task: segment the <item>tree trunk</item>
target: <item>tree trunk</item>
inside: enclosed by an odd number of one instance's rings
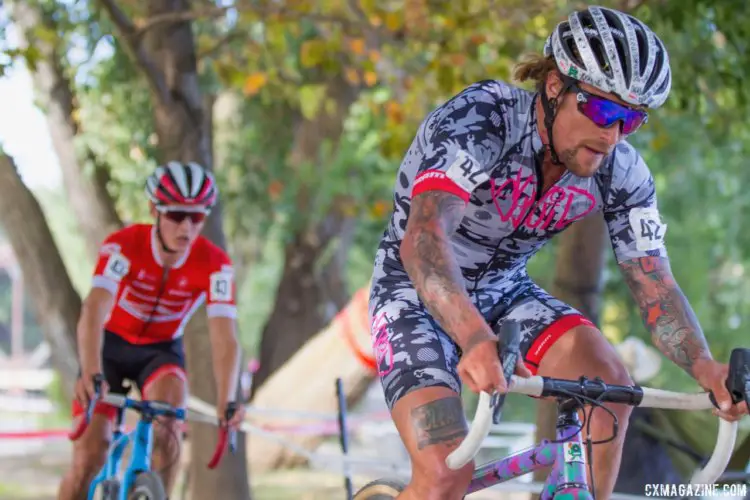
[[[172,160],[196,162],[209,169],[213,168],[213,157],[209,114],[199,84],[194,36],[189,22],[167,22],[154,25],[142,37],[114,0],[100,0],[119,30],[120,41],[127,47],[150,86],[161,163]],[[189,470],[190,482],[189,489],[191,499],[220,498],[224,500],[242,500],[250,498],[249,482],[246,465],[246,452],[244,440],[240,439],[235,454],[226,456],[219,467],[212,471],[206,469],[207,451],[216,447],[217,427],[191,424],[190,433],[192,451]],[[185,341],[190,391],[204,401],[215,404],[217,395],[212,368],[211,349],[204,306],[192,318],[185,331]],[[222,248],[226,248],[220,201],[207,219],[202,234]],[[190,3],[186,0],[149,0],[148,5],[148,16],[154,16],[188,11]]]
[[[562,234],[558,251],[553,288],[553,295],[576,308],[595,324],[599,326],[604,280],[604,270],[608,248],[608,233],[601,213],[592,215],[580,221]]]
[[[604,277],[604,269],[606,261],[608,238],[605,224],[601,212],[589,216],[576,223],[561,234],[558,250],[554,281],[552,292],[556,297],[574,307],[596,324],[599,325]],[[540,400],[537,407],[536,430],[536,440],[555,439],[556,405],[553,401]],[[534,472],[534,480],[544,482],[549,472],[549,467]]]
[[[22,46],[34,46],[41,54],[32,77],[36,95],[43,109],[54,148],[61,166],[66,194],[84,236],[89,257],[94,258],[102,241],[112,232],[122,225],[106,187],[109,180],[108,168],[101,164],[94,153],[87,147],[78,148],[76,144],[82,129],[75,117],[75,98],[71,82],[65,73],[60,50],[50,42],[34,35],[34,28],[57,31],[57,26],[49,17],[44,18],[38,8],[25,1],[13,1],[11,5],[14,20],[18,26]]]
[[[78,371],[76,341],[76,328],[81,307],[81,300],[70,280],[39,203],[20,178],[12,158],[2,154],[0,158],[0,223],[4,227],[22,271],[26,286],[33,300],[32,304],[46,340],[51,347],[52,364],[61,378],[64,396],[71,400],[73,396],[73,388]]]
[[[144,47],[153,60],[163,78],[165,93],[153,95],[155,124],[159,145],[160,161],[194,161],[208,168],[214,167],[209,115],[211,110],[204,107],[208,101],[203,98],[199,87],[195,46],[190,23],[158,25],[148,32],[144,39]],[[225,457],[215,472],[206,468],[207,457],[197,451],[214,449],[218,429],[204,425],[194,425],[191,430],[190,495],[192,499],[216,498],[229,499],[250,499],[249,483],[246,465],[246,452],[243,440],[238,440],[238,449],[234,455]],[[190,391],[200,398],[215,404],[217,395],[211,356],[207,355],[211,350],[204,307],[191,320],[185,332],[185,340],[189,366]],[[220,204],[216,205],[206,223],[203,234],[219,247],[226,248]],[[189,9],[188,1],[150,0],[148,15],[152,16]]]
[[[343,233],[345,221],[332,216],[329,229],[295,235],[293,241],[286,245],[283,271],[277,291],[275,304],[262,334],[260,349],[260,366],[253,379],[254,388],[260,388],[269,377],[295,354],[309,339],[322,330],[339,310],[345,305],[347,297],[342,263],[337,259],[333,259],[317,273],[316,269],[318,262],[332,238]]]
[[[367,302],[369,287],[364,287],[357,292],[352,300],[331,323],[311,338],[292,355],[290,360],[271,375],[252,400],[252,407],[277,410],[334,414],[337,410],[337,400],[335,388],[335,380],[341,377],[348,406],[355,405],[365,393],[376,375],[362,364],[352,352],[344,337],[349,336],[357,345],[366,350],[369,345],[369,328],[367,318]],[[287,447],[261,436],[250,434],[248,438],[249,468],[256,474],[272,469],[299,464],[305,460]],[[323,439],[325,432],[307,433],[281,432],[280,436],[308,450],[314,449]],[[300,419],[280,420],[274,416],[258,416],[252,419],[255,425],[306,426],[319,426],[326,423],[318,419],[306,420]],[[298,387],[294,397],[289,397],[289,387]]]
[[[306,342],[326,326],[333,317],[345,304],[348,298],[344,276],[344,265],[354,221],[344,215],[335,202],[330,211],[321,223],[298,226],[285,248],[283,270],[274,306],[262,334],[260,350],[260,367],[254,378],[254,387],[258,388]],[[337,143],[343,131],[343,124],[350,106],[356,98],[356,91],[339,78],[329,82],[328,95],[336,101],[334,113],[321,112],[312,120],[301,118],[295,130],[294,142],[289,161],[292,166],[318,159],[320,146],[328,142]],[[309,203],[310,193],[303,187],[298,195],[297,205],[301,214],[305,214]],[[336,241],[337,246],[333,258],[321,267],[320,260],[331,241]]]

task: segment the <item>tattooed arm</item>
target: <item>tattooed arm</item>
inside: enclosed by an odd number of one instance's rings
[[[662,353],[695,378],[695,366],[702,361],[711,361],[712,359],[707,343],[692,309],[672,274],[668,259],[664,257],[643,257],[620,263],[620,267],[633,296],[639,307],[645,324],[651,333],[654,343]]]
[[[464,352],[481,341],[495,338],[491,329],[472,302],[466,290],[462,273],[453,255],[449,238],[457,228],[463,216],[466,203],[458,196],[442,191],[428,191],[415,196],[412,201],[410,212],[400,251],[405,268],[426,308]]]

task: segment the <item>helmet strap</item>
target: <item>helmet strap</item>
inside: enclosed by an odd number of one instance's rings
[[[160,227],[161,217],[161,213],[157,213],[156,228],[156,232],[157,238],[161,246],[163,251],[170,254],[175,254],[178,252],[169,248],[166,244],[161,233]]]
[[[568,91],[573,84],[574,80],[561,74],[563,85],[557,96],[550,99],[547,96],[545,87],[540,94],[542,107],[544,112],[544,124],[547,131],[549,145],[548,146],[551,156],[551,160],[554,165],[563,165],[554,146],[553,137],[553,130],[554,120],[559,109],[558,104],[559,99]]]

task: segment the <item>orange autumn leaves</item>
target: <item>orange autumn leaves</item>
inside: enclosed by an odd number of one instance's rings
[[[364,67],[347,66],[344,70],[344,74],[347,81],[354,86],[358,86],[363,84],[369,87],[373,87],[378,81],[378,76],[374,69],[374,64],[380,60],[380,52],[376,50],[368,50],[364,38],[351,38],[346,40],[346,45],[354,61],[368,61],[370,64],[364,64]]]
[[[268,81],[268,75],[264,72],[253,72],[246,77],[244,82],[243,89],[243,93],[248,96],[251,96],[256,94],[265,86]]]
[[[364,85],[371,88],[378,83],[378,76],[373,66],[380,60],[382,54],[377,50],[368,50],[364,38],[348,38],[344,43],[354,61],[363,63],[360,68],[350,64],[343,68],[344,76],[349,83],[355,86]],[[304,68],[313,68],[322,65],[334,57],[334,55],[340,48],[333,44],[321,39],[307,40],[301,44],[299,56],[300,65]],[[263,71],[255,71],[245,77],[242,90],[246,96],[252,96],[258,94],[269,82],[268,72]]]

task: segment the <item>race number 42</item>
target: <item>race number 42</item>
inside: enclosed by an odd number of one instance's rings
[[[663,247],[667,225],[661,221],[660,214],[656,208],[635,208],[630,211],[629,217],[630,221],[630,225],[635,237],[637,249],[640,251],[646,251],[655,250]]]

